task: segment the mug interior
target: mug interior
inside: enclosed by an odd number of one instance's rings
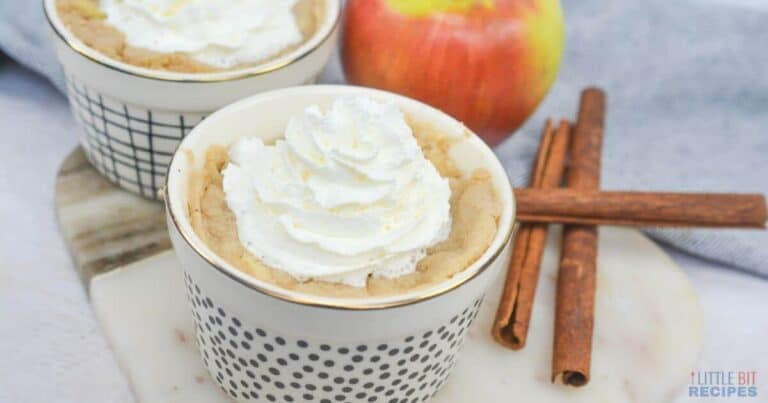
[[[196,82],[226,81],[264,74],[283,68],[303,58],[316,49],[331,36],[340,20],[341,7],[340,0],[324,0],[325,8],[322,22],[311,38],[292,51],[276,59],[245,68],[239,68],[227,71],[203,73],[185,73],[157,70],[140,67],[121,62],[106,56],[85,44],[68,29],[61,20],[56,9],[56,0],[44,0],[44,13],[52,29],[68,46],[78,53],[95,62],[118,70],[125,73],[146,78],[170,81]]]
[[[281,299],[311,305],[363,309],[372,309],[396,306],[434,297],[457,287],[481,272],[499,255],[511,237],[515,207],[511,185],[503,167],[487,145],[462,124],[440,111],[412,99],[383,91],[359,87],[317,85],[319,86],[296,87],[261,93],[229,105],[206,118],[183,140],[171,163],[166,185],[166,202],[169,215],[187,244],[212,265],[227,275],[256,290]],[[236,269],[219,257],[196,235],[189,220],[188,203],[190,174],[201,170],[205,162],[205,154],[212,145],[228,146],[243,137],[259,137],[266,141],[282,137],[288,119],[314,103],[326,109],[338,96],[365,95],[374,99],[394,101],[411,120],[426,123],[438,133],[456,139],[449,153],[458,169],[468,175],[477,168],[484,168],[489,172],[498,198],[502,205],[502,212],[495,237],[486,251],[476,262],[446,281],[398,295],[382,297],[352,298],[335,298],[310,295],[286,289],[254,278]]]

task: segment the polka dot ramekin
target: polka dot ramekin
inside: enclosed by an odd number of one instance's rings
[[[469,327],[476,315],[489,281],[508,261],[514,213],[513,193],[505,171],[490,149],[462,125],[438,110],[404,97],[376,90],[341,86],[312,86],[286,89],[259,94],[231,105],[209,116],[186,137],[173,158],[166,184],[166,205],[171,239],[183,269],[183,275],[196,326],[197,340],[203,361],[211,376],[232,399],[243,402],[424,402],[435,394],[449,375]],[[201,168],[206,150],[212,145],[227,145],[244,136],[259,136],[269,141],[280,135],[288,118],[312,104],[327,106],[336,98],[345,95],[362,95],[394,101],[411,120],[426,122],[442,134],[456,140],[450,153],[462,171],[468,172],[481,167],[489,172],[503,207],[497,233],[487,251],[467,269],[442,283],[396,296],[359,299],[319,297],[286,290],[251,277],[235,269],[213,253],[195,234],[188,219],[189,173]]]

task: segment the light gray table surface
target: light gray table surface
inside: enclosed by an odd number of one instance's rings
[[[0,402],[132,402],[131,394],[97,324],[57,228],[53,205],[54,181],[59,162],[77,145],[74,125],[64,97],[44,80],[10,62],[0,62],[0,223],[4,229],[0,233],[0,381]],[[673,251],[667,250],[689,275],[699,295],[705,319],[706,336],[698,370],[752,370],[758,372],[759,397],[748,401],[768,402],[768,305],[768,281],[717,266]]]

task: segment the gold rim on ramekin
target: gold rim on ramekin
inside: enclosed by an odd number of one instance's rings
[[[228,269],[221,266],[205,251],[198,249],[191,241],[188,235],[180,228],[176,216],[171,208],[167,192],[167,179],[166,181],[166,193],[163,198],[166,210],[176,230],[190,248],[210,265],[229,278],[261,294],[295,304],[331,309],[360,311],[390,309],[426,301],[449,292],[474,279],[490,267],[498,258],[508,244],[517,224],[513,219],[499,247],[473,274],[459,282],[454,283],[447,286],[435,289],[421,295],[391,302],[373,303],[366,302],[366,298],[360,298],[354,303],[342,303],[332,302],[330,298],[326,300],[321,300],[309,294],[294,296],[282,291],[277,285],[278,291],[265,288],[246,275],[245,279],[234,275],[235,268]],[[449,283],[451,279],[447,279],[444,283]]]
[[[169,195],[169,181],[172,174],[170,170],[174,165],[177,157],[181,152],[181,145],[174,154],[169,165],[169,172],[165,179],[163,195],[164,205],[173,225],[185,243],[208,264],[226,276],[244,286],[264,295],[288,302],[302,305],[341,310],[359,311],[395,308],[426,301],[449,292],[463,285],[476,278],[494,264],[507,246],[517,225],[515,218],[516,204],[506,169],[500,168],[511,195],[510,205],[511,215],[508,228],[499,228],[494,236],[494,240],[503,232],[502,241],[497,248],[473,273],[457,282],[452,282],[450,278],[442,282],[428,287],[428,292],[422,293],[412,297],[389,301],[380,302],[367,300],[372,298],[338,298],[317,296],[284,289],[274,284],[270,284],[274,289],[264,287],[259,280],[239,271],[219,258],[212,251],[208,250],[204,242],[197,237],[193,242],[194,233],[190,234],[185,232],[179,223],[179,219],[172,207]],[[464,131],[487,148],[486,144],[475,134],[468,130]],[[387,93],[396,97],[403,98],[419,103],[419,102],[397,94]],[[195,242],[200,242],[206,249],[199,248]],[[247,98],[225,108],[233,107]],[[368,90],[376,92],[386,92],[373,89]],[[423,105],[431,109],[436,109],[427,105]],[[494,156],[500,166],[500,161]],[[474,265],[477,261],[465,269]],[[223,265],[217,262],[222,261]],[[483,255],[487,253],[487,248]]]
[[[93,62],[110,69],[133,76],[153,80],[189,83],[210,83],[232,81],[263,75],[282,69],[303,59],[308,56],[327,42],[339,24],[342,6],[339,0],[323,0],[336,3],[336,12],[333,17],[333,23],[328,25],[326,30],[317,32],[297,50],[279,58],[263,64],[227,71],[204,73],[184,73],[156,70],[135,66],[112,59],[90,47],[84,44],[66,29],[57,14],[55,9],[49,10],[48,4],[55,8],[55,0],[42,0],[44,13],[50,27],[67,46],[77,53]],[[312,45],[299,53],[300,48],[310,43]],[[55,21],[51,14],[55,15]]]

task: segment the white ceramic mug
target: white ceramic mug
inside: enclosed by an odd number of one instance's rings
[[[180,73],[146,69],[114,60],[87,46],[66,28],[56,12],[56,0],[44,0],[44,8],[51,30],[53,44],[64,73],[71,110],[80,129],[80,142],[89,160],[99,172],[112,182],[125,189],[148,198],[156,198],[162,185],[173,154],[182,139],[197,124],[209,114],[227,104],[262,91],[314,82],[328,60],[335,44],[341,7],[340,0],[325,0],[324,20],[311,38],[293,51],[271,61],[251,67],[214,73]]]
[[[306,86],[261,93],[231,105],[211,115],[184,139],[172,162],[167,181],[166,208],[171,239],[182,266],[196,326],[197,339],[204,363],[211,375],[231,397],[242,402],[422,402],[432,397],[448,376],[467,331],[478,310],[489,282],[508,261],[514,214],[513,193],[505,171],[491,150],[476,136],[448,115],[412,99],[372,89],[338,86]],[[269,140],[282,136],[288,118],[312,104],[328,107],[335,98],[347,95],[363,95],[382,100],[393,100],[410,119],[427,122],[437,133],[457,139],[449,154],[465,174],[481,167],[488,171],[503,209],[496,234],[489,248],[475,263],[449,280],[426,288],[394,296],[359,299],[319,297],[288,290],[253,278],[234,268],[212,252],[196,235],[191,226],[187,209],[189,174],[201,169],[206,151],[212,145],[228,145],[245,136],[256,136]]]

